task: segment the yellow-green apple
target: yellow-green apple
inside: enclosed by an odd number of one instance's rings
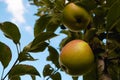
[[[83,75],[90,71],[92,68],[94,64],[94,55],[88,43],[82,40],[73,40],[71,41],[64,46],[61,51],[59,58],[59,63],[62,69],[63,70],[67,73],[73,76],[76,76]]]
[[[68,4],[67,4],[63,10],[63,24],[69,29],[74,32],[77,32],[81,30],[86,28],[90,22],[91,18],[89,14],[84,8],[79,6],[74,3],[70,3]]]

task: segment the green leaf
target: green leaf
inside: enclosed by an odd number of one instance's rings
[[[51,32],[42,32],[36,37],[35,37],[33,41],[26,46],[24,47],[23,52],[40,52],[44,51],[49,44],[47,42],[43,42],[47,40],[48,40],[53,37],[57,36],[57,35]]]
[[[97,65],[96,63],[92,68],[91,71],[84,75],[83,76],[83,80],[98,80]]]
[[[55,70],[48,64],[46,65],[45,66],[43,70],[43,75],[44,77],[48,76],[52,75],[50,74]]]
[[[46,42],[40,42],[42,43],[37,43],[39,44],[30,48],[29,52],[40,52],[44,51],[49,44]]]
[[[53,14],[47,25],[46,31],[54,32],[59,26],[61,21],[60,22],[62,15],[59,13],[55,13],[57,14]]]
[[[14,24],[10,22],[5,22],[1,25],[3,26],[0,26],[0,28],[3,32],[6,37],[12,39],[15,44],[19,43],[19,42],[21,35],[17,26]]]
[[[63,39],[62,40],[59,45],[60,46],[60,50],[69,42],[74,39],[71,39],[73,38],[67,37]]]
[[[53,5],[51,0],[42,0],[41,3],[43,3],[43,6],[47,6],[47,7],[51,8]]]
[[[109,7],[116,1],[114,0],[106,0],[106,5]]]
[[[61,30],[60,33],[67,35],[69,37],[71,37],[71,35],[70,31],[66,30]]]
[[[51,18],[51,16],[45,15],[41,16],[36,22],[34,28],[34,35],[35,37],[40,33],[44,31],[48,23]]]
[[[20,65],[16,65],[12,68],[10,74],[9,72],[9,77],[10,79],[15,76],[19,76],[27,74],[32,75],[40,76],[39,72],[36,70],[36,68],[30,65],[18,64]]]
[[[61,76],[59,72],[55,73],[52,77],[51,75],[52,80],[61,80]]]
[[[35,61],[37,59],[35,59],[28,53],[21,52],[19,55],[19,58],[18,58],[20,62],[25,61]]]
[[[95,0],[88,0],[90,1],[86,0],[82,0],[80,1],[76,1],[76,4],[82,6],[89,11],[90,10],[94,9],[98,6],[97,5]]]
[[[108,66],[108,71],[112,79],[113,80],[119,80],[120,78],[120,64],[119,60],[114,60],[110,62]]]
[[[32,45],[32,41],[31,43],[24,47],[23,53],[24,52],[35,52],[33,53],[37,52],[41,52],[45,50],[49,44],[46,42],[42,42],[37,44],[33,46],[30,45]]]
[[[39,2],[38,0],[32,0],[35,5],[38,6]]]
[[[57,10],[62,10],[64,8],[65,4],[65,0],[55,0],[55,5]]]
[[[0,43],[0,60],[2,64],[4,67],[5,69],[7,67],[11,60],[12,54],[10,48],[5,44],[1,42]]]
[[[57,35],[51,32],[41,32],[41,34],[40,32],[38,36],[36,36],[31,45],[31,47],[33,47],[39,44],[40,43],[50,39],[51,38],[56,37],[54,36],[58,36]]]
[[[36,76],[35,75],[31,75],[32,80],[36,80]]]
[[[78,77],[72,77],[73,80],[78,80]]]
[[[109,30],[110,30],[116,26],[114,25],[117,25],[120,21],[120,0],[116,0],[116,1],[110,8],[108,12],[107,19],[107,24],[106,29]]]
[[[10,79],[11,80],[21,80],[20,76],[15,76]]]
[[[107,9],[103,7],[97,7],[97,8],[93,10],[93,12],[95,15],[93,18],[94,24],[98,27],[101,25],[104,25],[105,23],[105,19],[107,11]],[[103,26],[103,27],[104,27],[105,26]]]
[[[116,29],[120,34],[120,26],[119,28],[120,22],[118,22],[118,24],[116,25]]]
[[[96,28],[89,28],[91,29],[87,30],[84,36],[84,40],[87,41],[93,40],[92,39],[95,35],[97,31]]]
[[[60,23],[55,23],[49,22],[47,26],[47,31],[53,32],[58,28],[59,24]]]
[[[61,67],[59,65],[58,59],[59,57],[59,54],[56,49],[51,46],[48,46],[49,56],[47,58],[48,61],[52,61],[52,62],[57,68]]]

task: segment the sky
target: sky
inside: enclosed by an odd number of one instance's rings
[[[21,45],[22,48],[34,39],[33,35],[33,31],[35,22],[39,17],[38,17],[34,15],[37,11],[37,7],[29,4],[28,0],[0,0],[0,23],[5,21],[9,21],[15,23],[18,27],[20,31],[21,35],[21,41],[20,39]],[[38,53],[31,53],[31,54],[35,59],[39,59],[37,61],[31,62],[24,62],[25,64],[32,65],[40,72],[41,77],[36,76],[38,77],[37,78],[36,80],[45,80],[43,76],[42,77],[42,72],[45,65],[49,63],[49,64],[53,64],[51,63],[46,61],[46,56],[47,58],[48,54],[47,48],[44,52]],[[11,61],[9,65],[5,71],[5,74],[11,67],[11,66],[17,57],[16,50],[15,46],[12,41],[4,37],[2,32],[0,30],[0,41],[5,43],[6,44],[11,48],[12,52],[12,56],[13,56]],[[60,41],[66,36],[63,35],[61,35],[57,37],[52,39],[50,44],[57,49],[59,46]],[[62,80],[72,80],[71,76],[70,76],[64,72],[61,72],[62,76]],[[21,77],[21,80],[31,80],[30,76],[26,75]],[[1,76],[1,71],[3,67],[2,66],[0,62],[0,74]],[[79,77],[79,80],[82,80],[82,77]],[[58,33],[59,33],[59,29],[55,32]]]

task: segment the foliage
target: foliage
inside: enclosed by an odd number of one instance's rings
[[[0,23],[0,29],[6,37],[12,40],[16,46],[16,50],[18,51],[18,57],[15,62],[12,66],[10,70],[11,71],[8,71],[6,75],[1,75],[2,80],[4,80],[7,76],[12,80],[20,80],[20,76],[22,75],[29,74],[33,80],[35,80],[35,76],[40,76],[41,72],[37,71],[37,69],[31,65],[26,65],[21,63],[21,62],[28,61],[35,61],[34,57],[31,56],[30,52],[34,53],[37,52],[43,52],[47,47],[49,54],[47,58],[47,60],[52,62],[55,66],[55,68],[53,68],[50,64],[44,65],[43,76],[48,79],[45,80],[48,80],[50,78],[53,80],[61,80],[61,74],[58,70],[60,69],[58,62],[58,58],[59,54],[58,50],[50,45],[49,44],[51,39],[59,35],[54,32],[60,27],[61,29],[60,34],[65,34],[66,38],[63,39],[60,44],[60,50],[65,44],[74,39],[82,39],[88,42],[90,45],[93,51],[96,58],[96,63],[92,71],[89,73],[83,76],[84,80],[96,80],[101,79],[110,80],[106,78],[105,79],[105,75],[109,75],[107,77],[111,78],[111,80],[120,80],[120,28],[120,0],[68,0],[68,2],[73,2],[80,6],[84,7],[88,11],[92,18],[92,20],[87,29],[81,31],[76,33],[72,32],[65,28],[62,24],[62,11],[66,4],[66,0],[29,0],[30,3],[37,6],[38,7],[38,11],[35,15],[40,17],[36,22],[34,26],[34,38],[32,42],[31,42],[27,45],[21,51],[20,42],[21,34],[18,28],[18,26],[13,23],[9,22],[6,22]],[[11,50],[8,45],[0,41],[0,63],[1,61],[3,68],[4,66],[3,73],[7,66],[8,67],[11,60],[11,58],[13,58]],[[77,80],[79,78],[73,78],[73,80]]]

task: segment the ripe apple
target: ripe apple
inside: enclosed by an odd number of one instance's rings
[[[93,66],[94,62],[94,55],[90,47],[87,42],[86,42],[82,40],[73,40],[71,41],[64,46],[61,51],[59,58],[59,63],[62,69],[63,70],[67,73],[73,76],[76,76],[83,75],[88,72],[90,71]]]
[[[74,32],[77,32],[81,30],[86,28],[90,22],[91,18],[89,14],[84,8],[77,5],[73,3],[68,3],[70,4],[67,4],[63,10],[63,24],[69,29]]]

